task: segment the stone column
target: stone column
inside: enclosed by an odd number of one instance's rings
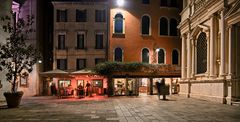
[[[192,70],[191,77],[194,78],[195,72],[195,63],[196,65],[195,57],[196,53],[195,52],[195,41],[196,41],[194,37],[191,41],[192,51]]]
[[[210,20],[211,24],[210,35],[210,70],[209,68],[210,72],[209,70],[210,74],[210,77],[213,77],[215,73],[214,73],[216,61],[215,58],[215,43],[216,37],[215,39],[216,35],[215,21],[215,17],[213,14]]]
[[[233,54],[232,47],[233,45],[232,40],[233,42],[232,33],[233,35],[232,24],[231,27],[230,25],[228,29],[229,33],[229,49],[228,54],[229,52],[228,57],[228,75],[231,76],[232,74],[232,54],[233,56],[232,52]]]
[[[206,75],[209,76],[210,68],[210,37],[209,39],[210,35],[210,31],[208,30],[209,31],[205,31],[206,35],[207,43],[207,68]]]
[[[185,79],[186,77],[186,71],[185,73],[186,69],[185,71],[186,67],[186,59],[185,61],[186,57],[185,52],[186,54],[185,50],[186,52],[186,44],[185,46],[186,42],[186,36],[184,35],[182,35],[182,55],[181,60],[182,58],[181,66],[182,64],[181,69],[181,71],[182,75],[181,73],[182,79]]]
[[[191,50],[192,52],[191,47],[190,33],[188,33],[187,38],[187,78],[190,79],[191,77],[191,62],[192,64],[191,59]]]
[[[220,50],[220,76],[226,75],[225,74],[225,25],[224,14],[224,10],[222,10],[220,14],[221,18],[220,23],[221,33],[221,37],[220,46],[221,44],[220,48],[221,52]]]

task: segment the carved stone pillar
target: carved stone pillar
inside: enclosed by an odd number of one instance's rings
[[[192,53],[192,68],[191,77],[194,78],[195,72],[196,60],[195,59],[196,55],[196,51],[194,50],[196,50],[196,46],[195,45],[196,39],[194,38],[193,37],[191,41]]]
[[[210,74],[210,77],[213,77],[215,74],[215,70],[214,72],[216,63],[215,48],[215,40],[217,39],[216,36],[216,28],[215,24],[216,20],[215,22],[216,16],[214,15],[213,14],[210,20],[211,25],[210,30],[210,70],[209,68],[210,72],[209,70]]]
[[[229,35],[229,40],[228,44],[229,42],[228,46],[229,44],[229,49],[228,54],[229,52],[228,57],[228,75],[231,76],[232,74],[232,63],[233,65],[232,58],[233,53],[232,55],[233,52],[232,50],[233,44],[233,29],[232,24],[231,27],[230,25],[228,29]]]
[[[182,58],[181,66],[182,64],[181,69],[181,71],[182,75],[181,73],[182,79],[185,79],[186,77],[186,35],[182,35],[182,55],[181,60]]]
[[[188,33],[187,38],[187,78],[190,79],[191,77],[191,62],[192,64],[191,57],[191,50],[192,52],[191,47],[190,33]]]
[[[222,10],[220,14],[221,18],[220,22],[221,34],[220,49],[220,76],[224,76],[225,74],[225,23],[224,14],[224,10]]]

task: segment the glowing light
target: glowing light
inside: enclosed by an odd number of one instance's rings
[[[41,64],[43,62],[40,60],[37,62]]]
[[[117,0],[118,7],[119,6],[123,6],[124,4],[124,0]]]
[[[160,51],[159,47],[157,50],[156,48],[156,52],[159,52]]]

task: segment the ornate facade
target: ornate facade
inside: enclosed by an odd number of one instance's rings
[[[180,85],[180,94],[184,94],[189,97],[193,97],[202,99],[224,103],[232,104],[232,102],[239,100],[240,96],[240,52],[239,48],[240,30],[240,0],[225,0],[221,1],[217,0],[183,0],[183,10],[181,13],[181,22],[178,27],[180,28],[181,35],[182,41],[182,65],[182,73]]]

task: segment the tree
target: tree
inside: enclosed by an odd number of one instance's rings
[[[2,30],[3,28],[4,32],[9,33],[9,37],[6,38],[6,42],[1,42],[0,45],[0,71],[6,70],[7,71],[6,76],[6,80],[10,82],[12,86],[11,90],[13,93],[17,92],[16,88],[17,88],[16,84],[19,77],[21,77],[27,73],[29,73],[33,70],[33,66],[40,58],[40,54],[38,50],[31,44],[26,42],[29,38],[29,34],[30,34],[35,31],[30,27],[32,26],[34,17],[32,15],[28,15],[25,20],[24,18],[20,18],[16,21],[11,19],[15,18],[13,16],[12,18],[8,16],[1,17],[1,21],[5,24],[2,25]]]

